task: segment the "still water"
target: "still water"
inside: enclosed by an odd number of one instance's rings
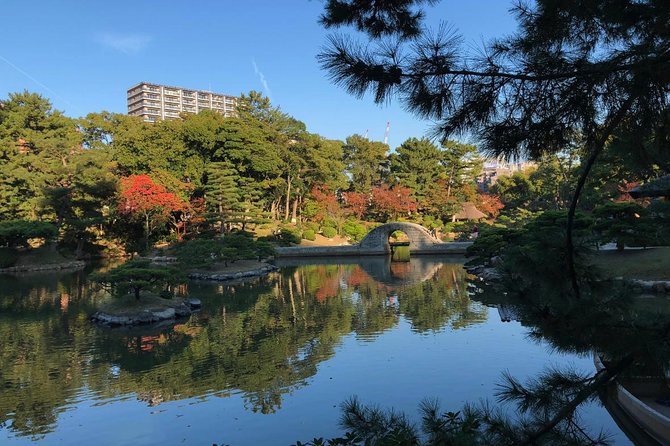
[[[401,409],[416,419],[420,400],[437,396],[445,409],[457,410],[466,402],[492,398],[503,370],[523,380],[550,366],[569,365],[579,371],[593,373],[592,358],[556,352],[550,345],[529,339],[526,329],[517,321],[502,322],[500,311],[471,299],[460,259],[414,257],[409,261],[392,262],[381,257],[348,261],[281,264],[281,272],[250,282],[238,284],[191,283],[180,291],[203,300],[203,309],[187,320],[161,327],[126,330],[95,327],[87,320],[97,304],[110,297],[86,284],[86,272],[13,276],[0,276],[0,444],[68,444],[133,445],[174,444],[285,445],[319,436],[337,436],[341,402],[356,394],[362,402]],[[603,407],[594,402],[583,409],[584,422],[592,431],[606,430],[616,444],[630,444]]]

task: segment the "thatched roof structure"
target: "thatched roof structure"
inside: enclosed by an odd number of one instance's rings
[[[670,175],[666,175],[643,185],[638,186],[630,190],[629,193],[633,198],[652,197],[670,197]]]
[[[488,216],[476,208],[474,204],[470,202],[466,202],[460,211],[453,215],[452,220],[479,220]]]

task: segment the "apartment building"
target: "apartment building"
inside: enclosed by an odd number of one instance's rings
[[[529,161],[510,163],[504,161],[500,159],[486,159],[483,164],[483,168],[482,173],[478,179],[477,182],[480,188],[486,191],[497,182],[498,178],[505,176],[511,176],[517,172],[522,172],[537,167],[536,163]]]
[[[227,116],[232,116],[236,115],[237,97],[206,91],[141,82],[127,90],[128,115],[141,116],[145,122],[153,122],[158,120],[177,119],[181,113],[197,113],[203,110],[213,110]]]

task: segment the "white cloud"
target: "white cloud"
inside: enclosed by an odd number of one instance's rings
[[[268,98],[271,99],[271,91],[270,89],[267,81],[264,74],[260,71],[256,63],[255,59],[252,59],[252,63],[254,70],[255,74],[258,76],[261,83],[263,87],[265,93]]]
[[[151,37],[143,34],[130,34],[108,33],[105,33],[98,35],[98,42],[105,46],[126,54],[137,54],[147,47],[151,40]]]

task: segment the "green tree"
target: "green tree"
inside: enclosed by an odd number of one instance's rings
[[[207,202],[213,209],[219,221],[221,233],[230,229],[229,221],[240,206],[240,192],[238,183],[239,177],[236,171],[229,162],[222,161],[210,163],[207,167],[205,182],[205,186]]]
[[[401,185],[411,189],[420,206],[422,206],[426,197],[429,193],[430,189],[435,187],[435,182],[442,177],[443,170],[440,165],[439,161],[443,155],[438,148],[427,139],[409,138],[398,147],[389,157],[391,173]]]
[[[469,144],[465,144],[450,140],[446,140],[443,144],[443,150],[439,159],[443,167],[447,185],[446,198],[448,199],[454,194],[458,192],[467,184],[474,185],[476,179],[480,174],[482,169],[483,161],[479,155],[476,146]]]
[[[523,172],[516,172],[510,176],[501,176],[491,188],[491,192],[498,195],[505,206],[506,211],[510,211],[521,208],[531,210],[539,210],[535,203],[536,195],[535,185],[531,180],[528,174]]]
[[[113,171],[113,165],[110,154],[101,149],[88,149],[74,158],[71,166],[73,172],[72,179],[67,186],[48,187],[44,192],[45,197],[42,205],[45,210],[51,209],[62,232],[62,241],[67,244],[74,244],[76,257],[80,258],[83,254],[84,245],[96,237],[94,227],[100,227],[107,223],[110,215],[110,209],[114,204],[118,180]]]
[[[381,142],[371,141],[359,135],[352,135],[347,138],[343,148],[344,156],[344,161],[347,171],[350,176],[350,190],[361,192],[369,193],[373,186],[379,185],[386,176],[388,168],[386,155],[389,147]]]
[[[616,242],[617,251],[623,251],[625,246],[634,246],[638,245],[647,246],[653,244],[655,237],[654,225],[648,214],[648,211],[638,204],[633,202],[610,202],[597,207],[592,211],[596,220],[594,228],[599,234],[599,238],[602,243]]]
[[[57,236],[58,232],[56,227],[52,224],[46,222],[18,220],[0,221],[0,245],[11,247],[25,246],[30,238],[43,238],[48,240]]]
[[[150,290],[163,289],[168,285],[177,283],[183,279],[178,269],[171,267],[153,266],[149,260],[131,260],[107,272],[98,272],[91,275],[90,279],[107,289],[119,295],[132,291],[135,299],[139,300],[142,291]]]
[[[76,127],[76,122],[54,109],[48,100],[37,94],[26,92],[20,93],[10,93],[9,99],[0,103],[0,218],[9,219],[23,218],[36,219],[41,215],[45,189],[59,187],[69,187],[73,174],[71,166],[72,159],[80,153],[81,136]]]

